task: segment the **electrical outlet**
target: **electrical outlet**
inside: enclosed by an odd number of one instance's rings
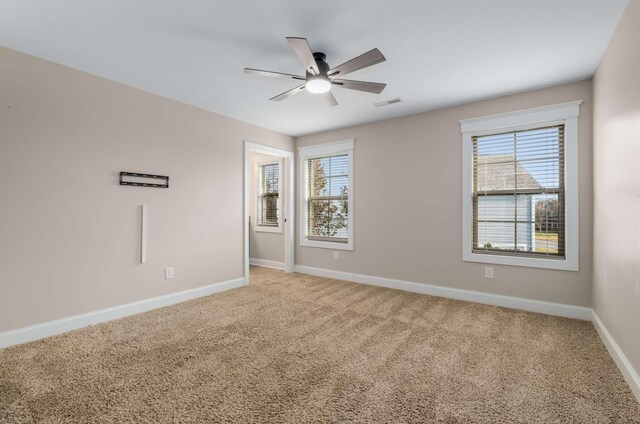
[[[334,251],[333,256],[334,260],[339,260],[339,253],[338,251]]]
[[[165,278],[166,280],[175,278],[174,277],[174,268],[172,267],[169,267],[165,268]]]
[[[494,277],[494,268],[492,267],[485,267],[484,270],[484,277],[488,279],[493,279]]]

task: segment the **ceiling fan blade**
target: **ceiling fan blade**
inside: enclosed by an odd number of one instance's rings
[[[306,70],[307,71],[314,75],[318,75],[320,72],[314,58],[308,42],[306,38],[290,37],[286,37],[286,38],[294,52],[302,63]]]
[[[244,72],[245,74],[261,76],[274,77],[289,79],[300,80],[305,80],[305,77],[291,74],[277,72],[271,71],[262,70],[250,68],[244,68]]]
[[[360,81],[340,79],[333,79],[332,84],[340,87],[355,90],[378,94],[382,92],[386,86],[386,84],[382,83]]]
[[[322,94],[321,95],[327,106],[332,107],[333,107],[338,105],[338,103],[331,91]]]
[[[332,69],[328,72],[328,76],[342,76],[355,71],[386,61],[386,59],[382,53],[376,48],[375,48],[336,67]]]
[[[281,101],[287,98],[304,90],[305,89],[305,85],[304,84],[294,88],[269,99],[269,100],[276,101]]]

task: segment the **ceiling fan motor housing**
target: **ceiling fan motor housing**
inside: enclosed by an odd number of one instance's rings
[[[321,75],[327,76],[330,69],[329,65],[326,61],[326,55],[321,52],[316,52],[312,54],[319,70]],[[307,69],[306,74],[307,78],[315,76],[308,71]]]

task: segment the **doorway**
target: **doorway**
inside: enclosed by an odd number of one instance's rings
[[[286,272],[293,272],[294,266],[294,153],[284,150],[245,141],[244,150],[244,272],[245,284],[249,284],[250,264],[282,269]]]

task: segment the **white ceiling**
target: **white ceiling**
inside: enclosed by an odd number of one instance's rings
[[[306,1],[302,0],[118,0],[98,1],[76,0],[0,0],[0,44],[5,46],[215,112],[295,136],[424,111],[485,98],[588,78],[592,75],[628,0],[341,0]],[[285,40],[285,36],[307,37],[313,50],[325,52],[332,67],[377,46],[388,61],[349,75],[351,79],[386,82],[389,86],[379,95],[335,88],[333,92],[341,105],[329,109],[315,96],[305,92],[279,103],[266,100],[297,85],[294,81],[244,76],[244,66],[297,74],[303,69]],[[371,104],[400,96],[402,103],[379,108]]]

